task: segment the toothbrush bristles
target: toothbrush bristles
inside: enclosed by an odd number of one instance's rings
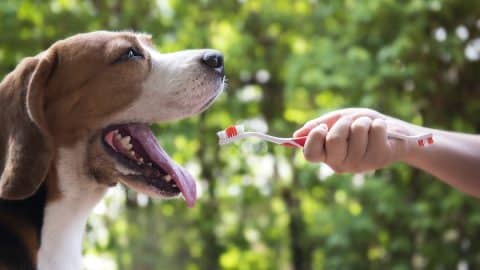
[[[418,140],[417,142],[420,147],[424,147],[424,143],[423,139]]]
[[[239,134],[238,133],[236,126],[231,126],[227,128],[226,127],[225,131],[227,138],[231,138]]]

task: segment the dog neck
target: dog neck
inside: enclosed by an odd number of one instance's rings
[[[57,166],[57,171],[58,183],[61,197],[50,202],[46,205],[41,236],[41,244],[38,253],[38,270],[74,270],[82,268],[82,240],[87,219],[92,209],[101,199],[107,190],[106,186],[100,185],[86,175],[84,163],[79,159],[85,156],[81,147],[79,145],[72,148],[61,148],[58,153]]]

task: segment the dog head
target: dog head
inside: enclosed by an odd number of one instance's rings
[[[70,189],[59,171],[68,169],[89,185],[113,185],[119,181],[136,190],[155,197],[172,197],[182,193],[188,205],[193,205],[196,198],[195,184],[192,176],[169,157],[157,142],[148,125],[152,123],[172,121],[198,114],[207,108],[222,90],[224,85],[223,56],[214,50],[193,50],[162,54],[155,50],[148,35],[125,32],[107,32],[103,31],[77,35],[54,44],[46,51],[34,57],[26,59],[0,83],[0,106],[4,108],[0,116],[4,127],[0,132],[0,198],[14,200],[30,197],[45,180],[49,189],[57,189],[60,196],[65,195]]]

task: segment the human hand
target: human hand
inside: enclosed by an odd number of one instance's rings
[[[330,166],[337,173],[349,172],[353,173],[377,169],[398,161],[403,161],[407,155],[412,155],[412,150],[415,146],[406,140],[391,139],[387,138],[387,131],[407,135],[414,135],[419,127],[385,115],[370,109],[360,108],[349,108],[331,112],[308,122],[294,133],[293,137],[307,136],[304,148],[304,157],[311,162],[323,162]]]

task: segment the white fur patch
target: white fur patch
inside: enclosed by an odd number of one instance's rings
[[[58,150],[58,161],[57,165],[58,171],[59,187],[62,194],[61,198],[46,205],[41,237],[41,245],[38,254],[38,270],[74,270],[81,269],[82,265],[82,239],[87,219],[92,209],[101,199],[107,190],[106,186],[100,185],[87,176],[84,160],[86,149],[86,141],[82,141],[72,148],[63,148]]]

